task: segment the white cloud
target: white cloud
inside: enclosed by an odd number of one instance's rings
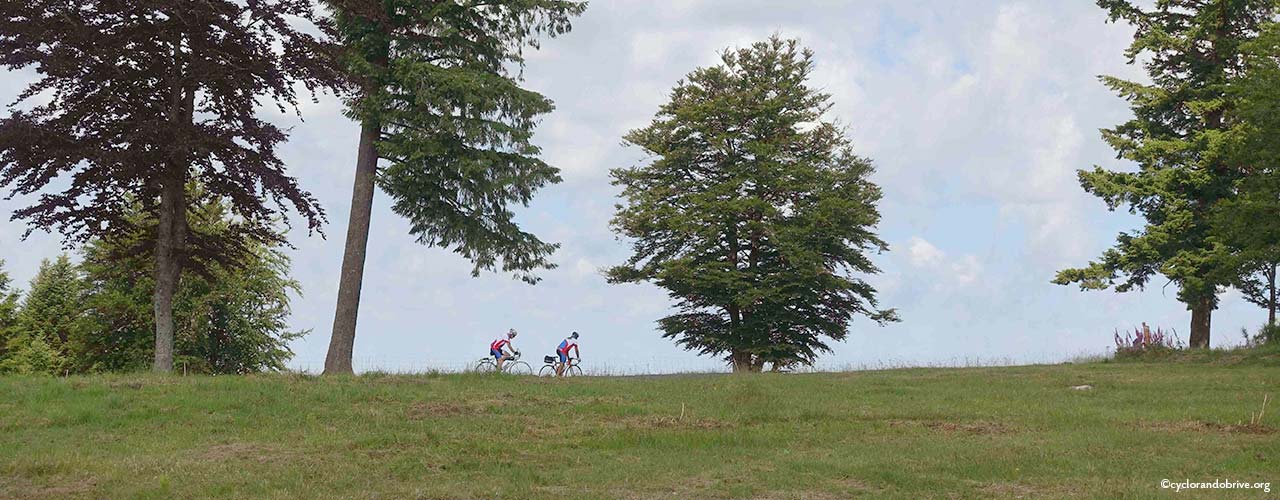
[[[923,238],[916,236],[910,239],[907,246],[909,262],[919,276],[930,276],[935,289],[940,290],[954,287],[964,287],[974,284],[980,277],[983,271],[983,267],[975,255],[968,254],[953,258],[949,257],[947,253]]]
[[[919,237],[912,237],[909,243],[908,249],[912,265],[921,268],[938,266],[944,258],[945,254],[931,243]]]

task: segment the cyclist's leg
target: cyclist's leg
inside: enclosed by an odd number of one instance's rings
[[[506,356],[504,352],[500,350],[496,349],[491,349],[491,354],[495,359],[496,371],[501,372],[502,366]]]
[[[557,351],[557,354],[559,358],[559,361],[556,366],[557,376],[563,376],[565,368],[567,361],[567,355],[565,352]]]

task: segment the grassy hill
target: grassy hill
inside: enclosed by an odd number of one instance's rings
[[[0,378],[0,498],[684,498],[1011,497],[1147,497],[1173,494],[1160,488],[1160,481],[1273,481],[1272,496],[1280,492],[1280,405],[1271,405],[1261,424],[1248,424],[1266,394],[1280,398],[1280,361],[1268,357],[1249,362],[1109,363],[1002,368],[912,369],[830,374],[697,375],[556,380],[468,375],[368,376],[332,379],[305,376]],[[1259,499],[1261,491],[1183,491],[1184,497],[1233,495]]]

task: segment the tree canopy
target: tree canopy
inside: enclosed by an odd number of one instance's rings
[[[1268,324],[1275,324],[1277,305],[1277,270],[1280,266],[1280,225],[1258,222],[1280,220],[1280,134],[1280,82],[1280,23],[1266,23],[1257,38],[1241,46],[1244,74],[1232,82],[1227,94],[1236,102],[1231,111],[1231,142],[1227,145],[1231,163],[1242,169],[1245,175],[1235,183],[1235,197],[1218,203],[1211,217],[1212,235],[1224,248],[1231,260],[1227,273],[1246,300],[1268,310]]]
[[[650,281],[667,290],[679,311],[658,321],[665,337],[703,354],[724,355],[736,371],[760,370],[766,362],[778,367],[813,362],[819,353],[830,350],[827,341],[845,339],[853,316],[863,316],[878,322],[897,320],[894,310],[879,310],[874,289],[861,277],[879,272],[868,254],[887,250],[887,245],[875,234],[881,190],[867,178],[874,171],[870,161],[855,155],[842,127],[825,119],[831,97],[806,85],[814,65],[812,51],[776,36],[746,48],[725,51],[718,66],[697,69],[676,85],[650,125],[627,133],[625,143],[641,148],[651,159],[648,163],[612,170],[613,182],[622,188],[623,201],[611,223],[618,233],[634,240],[630,260],[609,270],[610,280],[617,283]]]

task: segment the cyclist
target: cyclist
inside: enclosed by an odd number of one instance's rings
[[[578,341],[579,335],[575,330],[571,335],[561,342],[556,350],[560,362],[556,366],[557,376],[563,376],[566,368],[570,350],[572,349],[575,355],[580,358],[580,354],[578,346]]]
[[[490,355],[494,356],[497,366],[497,371],[501,373],[503,363],[508,359],[512,358],[517,352],[512,342],[518,333],[513,329],[509,329],[505,336],[501,336],[490,343]]]

